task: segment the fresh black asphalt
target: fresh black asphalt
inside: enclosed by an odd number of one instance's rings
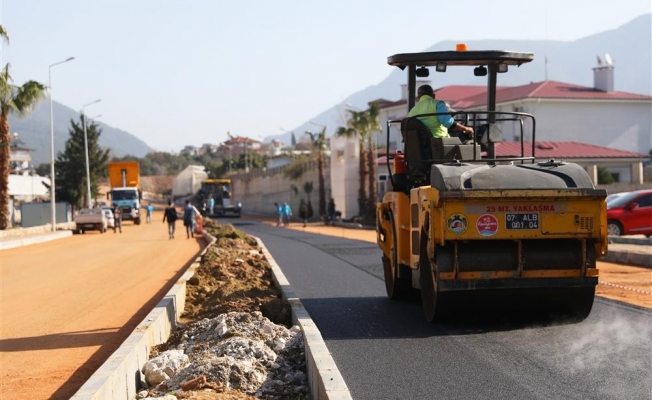
[[[486,320],[477,315],[435,326],[425,321],[419,301],[399,302],[386,299],[379,249],[376,244],[297,231],[242,220],[230,221],[238,228],[262,239],[317,325],[354,399],[652,399],[652,312],[597,297],[590,317],[581,323],[496,320]]]

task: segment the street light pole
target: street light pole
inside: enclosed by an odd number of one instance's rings
[[[74,57],[69,57],[68,59],[49,65],[48,76],[49,97],[50,119],[50,144],[51,166],[50,170],[51,180],[50,194],[51,212],[51,230],[56,232],[56,222],[55,189],[55,169],[54,146],[54,138],[53,115],[51,72],[52,67],[66,62],[74,60]]]
[[[88,208],[91,208],[91,197],[90,178],[89,155],[88,150],[87,127],[87,118],[84,112],[85,107],[90,105],[95,104],[101,101],[101,98],[92,102],[85,104],[82,108],[81,113],[83,120],[83,124],[85,147],[86,176],[87,195],[86,202]]]
[[[249,173],[249,169],[248,150],[248,138],[244,138],[245,140],[244,144],[245,146],[245,172],[248,173]]]

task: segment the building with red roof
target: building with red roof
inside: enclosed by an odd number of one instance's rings
[[[521,144],[525,149],[525,156],[532,156],[532,142],[536,143],[534,148],[537,161],[560,160],[575,163],[584,167],[597,186],[597,172],[599,166],[610,172],[617,182],[637,184],[643,184],[644,164],[649,164],[649,152],[652,147],[652,96],[617,91],[614,87],[614,67],[611,63],[599,65],[593,69],[594,85],[589,87],[549,80],[514,87],[498,86],[496,94],[496,111],[531,114],[535,119],[523,118],[523,138],[520,129],[520,118],[514,117],[512,122],[497,122],[503,133],[503,142],[496,144],[496,157],[507,158],[521,157]],[[356,208],[358,184],[357,180],[359,164],[358,156],[359,140],[355,138],[341,138],[333,136],[331,140],[331,182],[334,196],[347,215]],[[452,85],[435,89],[435,99],[446,101],[453,110],[480,111],[486,109],[487,97],[486,86],[470,85]],[[387,120],[399,122],[408,114],[407,85],[401,87],[401,99],[394,101],[379,99],[379,120],[382,132],[373,139],[382,144],[387,142]],[[403,149],[399,123],[390,125],[388,149],[390,154]],[[380,196],[385,190],[388,179],[387,160],[384,156],[377,159],[377,180]],[[417,87],[432,82],[418,77]]]
[[[652,148],[652,96],[618,91],[614,89],[614,66],[610,64],[594,67],[594,88],[550,80],[512,87],[498,86],[496,96],[496,111],[511,112],[522,112],[534,115],[536,122],[535,138],[525,136],[524,140],[549,141],[571,141],[647,154]],[[486,86],[453,85],[435,89],[436,99],[446,101],[452,109],[474,111],[486,108]],[[392,102],[381,103],[380,122],[385,129],[387,119],[393,120],[405,118],[407,111],[407,94],[406,85],[402,85],[402,99]],[[511,128],[502,127],[506,142],[520,140],[520,133]],[[390,140],[390,148],[396,148],[400,139],[398,132],[392,132]],[[424,80],[419,80],[417,86],[431,82]]]

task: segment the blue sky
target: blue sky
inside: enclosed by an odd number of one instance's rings
[[[7,29],[11,42],[2,48],[2,63],[9,62],[16,84],[31,79],[47,84],[49,65],[73,56],[76,60],[51,68],[54,100],[78,110],[85,104],[98,99],[102,101],[85,109],[90,116],[101,114],[103,123],[131,132],[157,150],[177,151],[187,144],[219,143],[227,139],[226,132],[255,139],[291,130],[355,92],[382,81],[393,70],[385,63],[388,56],[397,53],[421,51],[442,40],[460,41],[486,39],[574,40],[618,27],[641,15],[652,12],[650,0],[546,0],[494,1],[463,0],[448,2],[429,0],[331,0],[327,1],[285,0],[262,1],[244,0],[1,0],[1,24]]]

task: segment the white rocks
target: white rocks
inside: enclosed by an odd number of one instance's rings
[[[311,398],[307,380],[303,339],[303,335],[299,327],[288,329],[283,326],[272,323],[259,312],[244,313],[231,312],[212,319],[206,319],[187,325],[181,341],[176,350],[171,350],[161,354],[161,356],[172,351],[185,353],[189,361],[186,366],[167,379],[155,383],[148,378],[148,382],[158,386],[155,391],[162,394],[169,391],[179,390],[183,382],[204,375],[209,382],[213,382],[254,395],[268,399],[285,399],[289,397],[297,399]],[[154,364],[160,370],[166,372],[160,361]],[[151,371],[157,371],[155,367],[150,367]]]
[[[274,346],[273,347],[274,351],[280,351],[284,348],[286,343],[284,339],[280,338],[278,338],[273,341]]]
[[[225,322],[220,322],[215,329],[215,333],[219,336],[223,336],[227,331],[228,333],[228,328]]]
[[[143,367],[142,371],[145,376],[147,383],[153,386],[157,385],[166,380],[174,376],[184,367],[188,364],[189,357],[180,350],[169,350],[148,361]]]

